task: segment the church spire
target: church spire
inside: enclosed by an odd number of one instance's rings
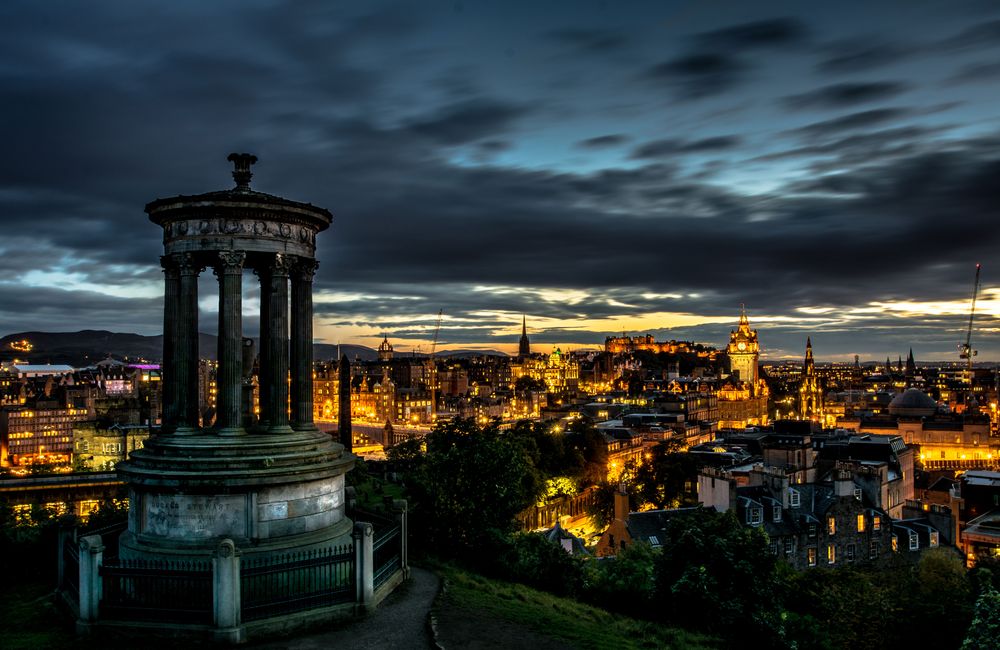
[[[522,334],[519,343],[518,357],[525,357],[530,355],[530,344],[527,333],[526,326],[526,316],[522,314]]]
[[[811,344],[811,337],[807,337],[807,343],[803,371],[805,375],[810,375],[814,374],[814,361],[813,352]]]

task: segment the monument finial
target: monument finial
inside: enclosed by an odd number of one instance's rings
[[[235,170],[232,173],[233,177],[236,182],[236,191],[250,191],[250,180],[252,176],[251,166],[258,161],[257,156],[247,153],[232,153],[228,156],[227,160],[234,163]]]

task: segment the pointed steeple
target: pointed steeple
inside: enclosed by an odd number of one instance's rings
[[[526,326],[526,316],[522,314],[522,334],[519,343],[518,357],[526,357],[530,355],[530,344],[527,333]]]
[[[807,337],[807,343],[804,363],[803,370],[803,374],[808,375],[814,374],[814,360],[811,342],[811,337]]]
[[[388,362],[392,360],[393,356],[393,348],[387,337],[386,333],[383,340],[378,349],[378,357],[380,362]]]
[[[906,362],[905,371],[905,377],[912,377],[915,375],[916,369],[913,353],[911,346]]]

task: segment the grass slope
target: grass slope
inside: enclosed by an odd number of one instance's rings
[[[450,624],[450,629],[445,632],[446,647],[454,646],[479,647],[477,635],[485,620],[496,619],[528,629],[540,635],[561,641],[574,648],[602,650],[613,648],[618,650],[654,648],[696,650],[722,647],[716,639],[653,623],[624,617],[570,599],[562,598],[518,584],[494,580],[451,567],[443,567],[440,572],[447,582],[447,589],[441,600],[448,611],[442,614],[442,625]],[[517,631],[511,630],[510,647],[523,647]],[[502,640],[493,638],[487,647],[508,647]],[[501,624],[494,629],[508,627]],[[463,632],[469,638],[461,638]]]

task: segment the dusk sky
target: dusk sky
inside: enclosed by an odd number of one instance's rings
[[[161,232],[142,211],[155,198],[230,188],[229,152],[256,153],[254,189],[329,208],[334,225],[319,237],[316,307],[317,341],[376,345],[385,331],[398,350],[429,349],[439,309],[444,311],[439,348],[515,349],[525,313],[534,350],[594,348],[621,331],[724,345],[744,302],[767,358],[801,357],[809,335],[819,359],[895,359],[912,347],[918,360],[959,360],[976,262],[984,264],[973,344],[982,362],[1000,359],[1000,7],[996,1],[681,2],[290,2],[7,2],[0,4],[0,225],[0,333],[97,329],[159,335],[162,325]],[[215,332],[215,278],[207,271],[202,280],[202,331]],[[256,335],[257,290],[246,273],[246,330]]]

